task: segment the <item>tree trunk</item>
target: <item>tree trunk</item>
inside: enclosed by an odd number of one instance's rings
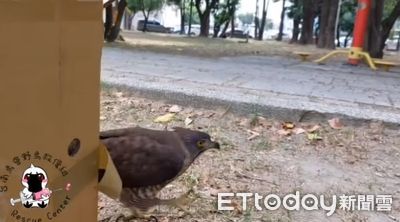
[[[400,49],[400,34],[397,40],[396,52],[397,51],[399,51]]]
[[[223,29],[220,35],[219,36],[221,39],[224,35],[225,36],[227,30],[229,26],[229,22],[228,20],[225,24]]]
[[[210,17],[211,11],[216,5],[218,1],[219,0],[205,0],[206,6],[203,12],[201,9],[201,0],[196,0],[195,2],[195,6],[199,16],[200,20],[200,36],[204,37],[208,37],[209,33]]]
[[[259,0],[256,0],[256,9],[254,19],[255,28],[254,32],[254,36],[256,39],[258,35],[259,21]]]
[[[235,29],[235,17],[236,5],[235,1],[231,1],[230,11],[231,23],[231,39],[234,35]]]
[[[180,7],[180,14],[181,18],[180,25],[180,34],[183,35],[185,34],[185,6],[186,2],[187,1],[183,0]]]
[[[129,30],[133,29],[132,28],[132,21],[134,17],[134,13],[129,11],[126,8],[124,16],[124,29]]]
[[[311,0],[303,0],[303,20],[302,24],[301,37],[299,43],[302,44],[313,44],[314,42],[313,36],[314,22],[315,13],[313,4],[315,4],[315,1]]]
[[[200,36],[203,37],[208,37],[209,33],[210,14],[209,11],[207,14],[206,10],[200,17],[200,13],[199,15],[200,19]]]
[[[352,34],[353,32],[352,31],[348,33],[347,34],[344,41],[344,47],[346,48],[348,44],[348,39]]]
[[[213,34],[213,38],[218,38],[218,34],[219,34],[221,28],[221,24],[215,20],[214,21],[214,25],[213,32],[214,30]]]
[[[268,1],[268,3],[266,3],[266,0],[263,0],[263,10],[261,23],[259,33],[258,39],[261,41],[263,40],[263,36],[265,27],[267,14],[267,10],[269,2],[269,0]]]
[[[299,17],[293,19],[293,24],[292,37],[290,41],[290,43],[297,43],[298,41],[299,36],[300,32],[300,27],[299,27],[301,23],[301,18],[297,18]]]
[[[108,34],[106,38],[106,39],[108,42],[112,42],[116,40],[118,38],[120,31],[121,28],[120,28],[122,20],[123,15],[125,11],[127,4],[126,0],[120,0],[118,3],[118,9],[115,23],[114,24]]]
[[[385,45],[385,43],[388,38],[390,34],[390,32],[394,25],[396,21],[400,16],[400,1],[398,1],[395,7],[387,18],[382,21],[382,34],[381,39],[382,39],[380,47],[380,51],[379,54],[382,54],[383,57],[383,52]]]
[[[285,4],[286,0],[283,0],[282,3],[282,10],[280,18],[279,32],[277,37],[276,40],[278,41],[282,41],[283,35],[284,22],[286,9],[285,6]]]
[[[113,24],[113,13],[112,4],[110,4],[106,6],[105,11],[105,15],[104,32],[104,39],[106,40],[109,34]]]
[[[132,15],[129,16],[129,30],[133,29],[132,28],[132,23],[135,15],[133,12]]]
[[[369,52],[370,56],[374,58],[382,58],[383,56],[383,50],[381,50],[381,45],[384,44],[381,33],[382,33],[382,27],[381,25],[384,7],[384,1],[378,0],[373,0],[370,14],[369,19],[368,30],[366,34],[366,40],[364,46],[364,50],[368,52]]]
[[[148,15],[147,16],[145,11],[143,11],[144,19],[145,17],[144,21],[143,28],[142,32],[146,32],[147,31],[147,27],[148,19],[149,18]]]
[[[301,17],[296,14],[295,14],[293,18],[293,24],[292,37],[290,41],[290,43],[297,43],[300,32]],[[293,6],[296,8],[299,7],[299,0],[294,0],[293,2]]]
[[[335,35],[336,37],[335,28],[338,5],[338,0],[324,0],[323,3],[321,11],[320,22],[319,27],[320,27],[317,47],[322,48],[334,49],[335,47]]]
[[[337,42],[336,47],[341,47],[340,38],[340,27],[339,25],[336,31],[336,40]]]

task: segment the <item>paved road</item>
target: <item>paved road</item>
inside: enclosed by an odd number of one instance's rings
[[[318,65],[311,63],[301,63],[296,60],[277,57],[261,57],[251,56],[213,59],[135,51],[134,50],[105,47],[103,51],[102,80],[106,82],[124,84],[137,89],[155,90],[190,95],[219,100],[250,104],[256,104],[266,107],[275,107],[292,110],[313,110],[324,113],[341,114],[353,117],[368,119],[377,119],[400,123],[400,70],[394,70],[390,72],[375,72],[365,68],[355,68],[334,61],[327,65]]]

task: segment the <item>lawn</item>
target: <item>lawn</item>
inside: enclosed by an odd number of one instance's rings
[[[319,49],[312,45],[305,46],[297,44],[290,44],[286,41],[278,42],[274,40],[260,41],[250,39],[248,43],[243,43],[244,39],[220,39],[182,36],[176,35],[164,34],[146,33],[130,31],[124,31],[123,34],[125,42],[112,43],[110,44],[118,47],[127,47],[140,50],[146,50],[156,52],[169,53],[187,55],[206,57],[236,56],[245,55],[279,56],[297,57],[292,52],[307,52],[311,53],[311,59],[317,59],[329,52],[331,50]],[[385,52],[385,59],[400,63],[400,58],[399,53],[391,52]],[[346,57],[342,57],[342,61],[346,61]]]

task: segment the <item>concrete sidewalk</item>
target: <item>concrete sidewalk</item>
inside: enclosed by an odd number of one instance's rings
[[[380,120],[390,123],[400,124],[400,69],[395,69],[391,72],[376,72],[363,67],[353,67],[334,62],[327,65],[318,65],[311,63],[301,63],[297,60],[278,57],[257,57],[253,56],[226,58],[203,58],[135,51],[128,49],[105,47],[103,51],[102,72],[102,82],[125,85],[150,97],[164,99],[181,104],[202,105],[231,105],[233,110],[245,112],[259,112],[276,117],[295,121],[311,115],[324,117],[333,116],[341,116],[360,120]]]

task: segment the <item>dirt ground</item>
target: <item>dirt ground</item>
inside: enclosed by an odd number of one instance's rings
[[[314,45],[309,45],[305,46],[296,44],[290,44],[286,41],[280,42],[273,40],[259,41],[251,39],[250,38],[249,43],[243,43],[245,39],[220,39],[195,37],[191,37],[167,34],[146,33],[131,31],[124,31],[122,34],[126,41],[110,44],[122,47],[129,47],[138,50],[144,50],[156,52],[162,52],[195,56],[208,57],[233,56],[248,55],[266,55],[270,56],[275,55],[291,57],[298,57],[292,52],[307,52],[311,53],[310,60],[319,58],[329,52],[330,50],[316,48]],[[400,63],[400,59],[399,52],[393,52],[385,51],[385,55],[384,59]],[[338,57],[338,59],[346,60],[346,56]]]
[[[194,195],[198,197],[189,205],[190,215],[184,215],[175,208],[158,207],[149,215],[154,215],[160,222],[179,221],[215,222],[230,221],[266,221],[296,222],[307,221],[366,221],[371,222],[400,221],[400,141],[398,130],[388,128],[378,122],[359,127],[343,126],[336,124],[331,125],[327,122],[307,122],[295,123],[294,129],[284,130],[282,124],[285,120],[277,120],[259,116],[255,112],[240,116],[230,113],[228,108],[209,109],[182,107],[173,120],[167,124],[153,123],[156,117],[166,114],[172,105],[161,101],[153,101],[136,96],[132,93],[108,86],[103,86],[101,101],[101,126],[103,130],[123,127],[138,126],[156,129],[169,129],[173,126],[184,126],[209,132],[222,146],[221,150],[207,152],[194,163],[185,174],[162,191],[161,197],[176,197],[190,189],[194,189]],[[299,191],[302,195],[309,193],[326,196],[348,194],[393,194],[392,212],[376,212],[344,211],[339,209],[328,218],[323,210],[309,211],[287,211],[282,208],[274,211],[251,209],[243,212],[239,202],[234,202],[235,211],[218,211],[216,194],[220,192],[255,192],[265,195],[271,193],[282,195]],[[129,214],[129,210],[122,207],[116,202],[100,194],[99,211],[99,219],[101,220],[120,213]],[[185,126],[185,121],[194,120],[191,124]],[[284,124],[286,128],[291,128],[290,124]]]

